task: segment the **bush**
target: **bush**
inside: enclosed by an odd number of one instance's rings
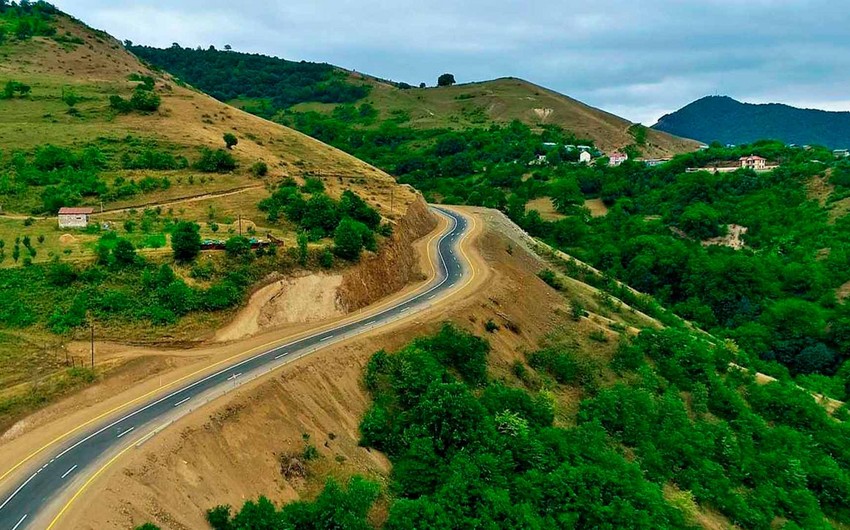
[[[259,161],[252,165],[251,169],[251,173],[256,177],[262,177],[268,175],[268,165],[263,161]]]
[[[233,133],[224,133],[223,138],[227,149],[231,149],[238,144],[238,139]]]
[[[208,148],[202,148],[199,160],[194,164],[194,168],[200,171],[208,173],[224,173],[236,169],[237,165],[235,158],[228,152],[222,149],[213,150]]]

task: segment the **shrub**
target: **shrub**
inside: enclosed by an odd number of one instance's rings
[[[251,169],[251,173],[256,177],[262,177],[268,175],[268,165],[263,161],[259,161],[252,165]]]
[[[208,173],[224,173],[234,170],[237,166],[236,160],[230,153],[222,149],[213,150],[208,148],[202,148],[200,159],[193,165],[197,170]]]
[[[233,133],[227,132],[229,133],[224,133],[223,138],[227,149],[231,149],[238,144],[238,139]]]
[[[500,329],[500,328],[492,319],[488,319],[485,324],[485,330],[490,333],[492,333]]]
[[[555,289],[560,291],[564,288],[560,281],[557,277],[555,273],[550,269],[544,269],[538,273],[538,277],[546,283]]]

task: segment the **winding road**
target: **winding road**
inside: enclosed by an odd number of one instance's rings
[[[28,457],[14,465],[2,463],[0,479],[0,530],[22,530],[26,528],[51,529],[67,528],[62,523],[63,515],[101,473],[124,454],[143,443],[179,418],[208,402],[247,382],[278,368],[298,357],[404,318],[429,307],[466,284],[475,273],[460,244],[469,231],[471,220],[457,212],[435,207],[434,211],[448,219],[448,229],[440,236],[433,259],[436,274],[427,285],[389,307],[337,325],[233,363],[213,373],[190,381],[145,401],[132,402],[108,419],[69,432],[43,447],[32,452]]]

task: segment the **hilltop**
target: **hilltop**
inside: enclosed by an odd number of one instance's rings
[[[836,149],[850,147],[850,112],[831,112],[822,110],[797,108],[782,104],[757,104],[743,103],[727,96],[708,96],[694,102],[673,113],[663,116],[652,128],[656,130],[697,139],[706,143],[717,141],[723,144],[742,144],[768,138],[782,141],[787,144],[808,145],[821,145]]]
[[[602,151],[607,153],[635,143],[634,124],[625,119],[562,94],[518,78],[503,78],[487,81],[442,87],[418,88],[400,88],[394,84],[363,76],[363,80],[373,88],[366,101],[372,104],[386,116],[407,112],[411,117],[410,126],[423,129],[440,128],[461,129],[495,123],[509,123],[515,119],[534,128],[546,125],[558,125],[578,137],[590,140]],[[657,131],[648,131],[642,151],[648,156],[669,156],[694,150],[699,146],[696,142]],[[321,107],[317,105],[301,104],[295,110]]]
[[[517,120],[538,130],[545,125],[560,126],[574,136],[592,142],[605,153],[636,143],[634,123],[548,89],[520,79],[508,78],[444,87],[415,88],[407,84],[388,81],[324,64],[291,61],[262,55],[210,49],[205,50],[176,47],[161,49],[144,46],[132,46],[130,51],[199,88],[235,105],[271,118],[283,110],[299,113],[314,111],[330,115],[338,104],[369,104],[377,110],[376,122],[402,116],[408,118],[403,125],[421,130],[448,129],[458,130],[486,126],[493,123],[504,124]],[[647,156],[668,156],[697,149],[698,143],[649,130],[641,147]]]
[[[69,354],[68,345],[96,330],[96,340],[181,345],[210,339],[257,287],[290,276],[334,274],[342,294],[318,280],[342,311],[363,305],[399,289],[413,277],[407,244],[434,226],[420,195],[374,167],[301,133],[227,105],[138,60],[119,41],[42,2],[0,7],[0,206],[0,417],[0,425],[54,396],[86,384],[122,362],[104,363],[96,372],[80,368],[85,358]],[[56,215],[61,207],[88,207],[94,210],[85,228],[59,228]],[[308,209],[321,212],[318,221],[302,214]],[[348,286],[356,276],[360,291]]]

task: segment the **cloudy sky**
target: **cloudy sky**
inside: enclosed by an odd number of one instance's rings
[[[52,3],[94,26],[136,43],[167,47],[176,41],[183,46],[232,45],[236,50],[274,55],[289,59],[327,62],[380,77],[409,82],[433,84],[440,73],[452,72],[460,83],[506,76],[521,77],[636,121],[652,124],[659,117],[705,95],[722,94],[753,103],[775,102],[831,110],[850,110],[850,7],[836,0],[462,0],[136,0],[128,3],[111,0],[56,0]]]

